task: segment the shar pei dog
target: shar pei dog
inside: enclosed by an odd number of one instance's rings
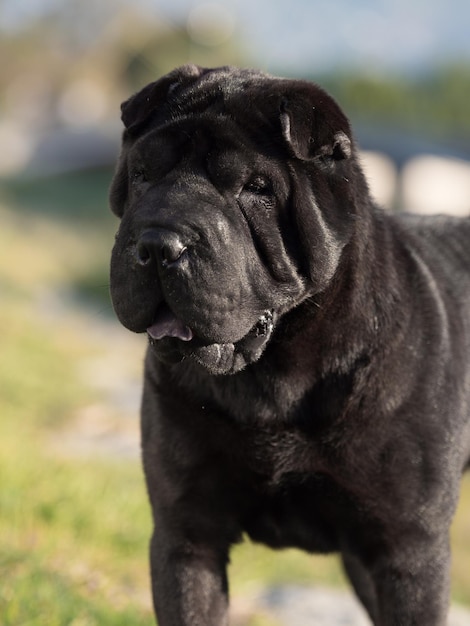
[[[155,525],[150,550],[154,606],[159,626],[218,626],[228,624],[227,566],[231,547],[246,536],[276,549],[294,546],[311,553],[338,552],[356,593],[376,626],[444,626],[448,607],[450,550],[449,529],[459,496],[459,482],[470,458],[470,220],[383,213],[371,199],[347,117],[327,93],[311,82],[278,78],[256,71],[231,68],[205,69],[187,64],[146,87],[122,104],[123,146],[109,195],[112,209],[121,220],[111,258],[111,295],[118,319],[130,331],[148,334],[142,413],[143,463]]]

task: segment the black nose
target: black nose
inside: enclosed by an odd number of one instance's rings
[[[136,246],[136,259],[138,264],[142,266],[147,266],[152,264],[156,264],[164,268],[171,266],[180,260],[187,247],[182,241],[178,234],[164,229],[153,229],[143,233]]]

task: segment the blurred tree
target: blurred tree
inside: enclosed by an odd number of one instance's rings
[[[468,105],[468,95],[470,91],[470,66],[457,64],[441,67],[420,76],[409,77],[374,75],[340,72],[324,77],[323,83],[328,86],[341,103],[354,118],[367,122],[372,122],[428,135],[438,140],[449,137],[459,141],[468,141],[470,137],[470,109]]]
[[[108,0],[98,3],[93,0],[67,0],[67,2],[46,4],[43,13],[11,29],[0,26],[0,56],[9,62],[0,64],[0,114],[5,118],[14,118],[23,124],[26,120],[33,130],[42,130],[65,122],[60,113],[62,94],[76,83],[89,86],[83,94],[101,91],[101,99],[107,100],[102,112],[115,118],[116,104],[133,92],[176,66],[190,61],[206,65],[235,64],[243,63],[243,58],[234,38],[225,39],[216,45],[193,41],[188,31],[187,23],[172,24],[156,12],[144,8],[142,4],[123,4]]]

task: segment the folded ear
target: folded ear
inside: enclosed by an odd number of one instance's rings
[[[313,84],[302,83],[303,89],[292,90],[281,102],[280,111],[280,119],[282,134],[294,157],[301,160],[310,160],[320,157],[337,161],[349,158],[351,154],[350,126],[348,120],[334,100],[325,92]]]
[[[341,258],[343,249],[349,239],[352,222],[350,218],[353,208],[352,187],[348,184],[347,167],[341,169],[341,174],[333,185],[328,175],[339,171],[338,164],[349,165],[347,161],[353,153],[352,136],[349,121],[332,97],[315,84],[302,81],[290,81],[284,84],[279,114],[281,130],[284,142],[293,158],[314,166],[296,169],[299,178],[292,196],[292,214],[298,235],[298,251],[302,273],[307,276],[315,292],[323,291],[333,278]],[[328,176],[309,177],[309,171],[320,169]]]
[[[126,101],[121,104],[121,118],[127,130],[131,131],[135,130],[149,118],[158,108],[164,104],[168,97],[180,84],[193,82],[199,78],[204,71],[203,69],[195,65],[185,65],[173,71],[145,87]]]

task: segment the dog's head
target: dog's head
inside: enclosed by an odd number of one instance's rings
[[[348,178],[354,175],[353,148],[349,123],[332,98],[313,83],[275,78],[259,72],[231,68],[207,69],[185,65],[145,88],[122,105],[122,119],[125,126],[121,156],[109,195],[112,209],[121,219],[111,260],[111,292],[115,311],[122,324],[134,332],[147,332],[154,348],[161,359],[174,362],[190,357],[214,374],[234,373],[259,358],[274,331],[278,319],[305,299],[326,289],[334,275],[351,231],[353,192]]]

